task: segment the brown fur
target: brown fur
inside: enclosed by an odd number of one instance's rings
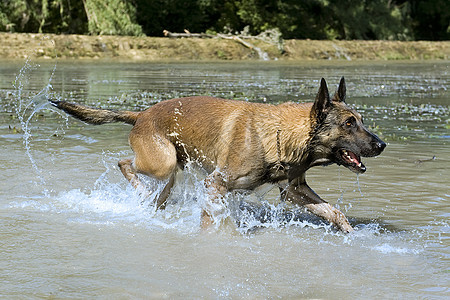
[[[278,105],[260,104],[209,97],[193,97],[174,99],[163,101],[142,112],[120,112],[95,109],[62,101],[52,101],[53,105],[86,122],[93,124],[102,124],[108,122],[123,122],[134,125],[129,136],[129,143],[135,154],[134,160],[126,159],[119,162],[120,169],[133,186],[144,192],[145,188],[139,180],[138,172],[161,180],[170,179],[167,185],[157,200],[157,207],[163,207],[173,185],[177,169],[184,166],[187,161],[195,161],[209,173],[204,185],[208,188],[211,203],[219,203],[222,195],[233,190],[251,190],[265,183],[274,183],[279,185],[283,199],[305,206],[312,212],[324,218],[346,232],[353,230],[344,215],[338,210],[323,200],[309,188],[305,180],[305,172],[312,166],[335,163],[342,164],[358,174],[364,172],[365,168],[360,161],[360,156],[372,156],[380,154],[385,144],[365,128],[360,115],[345,104],[345,82],[343,77],[336,94],[330,99],[325,81],[323,79],[315,102],[302,104],[286,103]],[[207,205],[204,209],[202,220],[205,226],[214,221],[215,210]]]

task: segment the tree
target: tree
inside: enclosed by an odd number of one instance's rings
[[[4,31],[19,32],[60,33],[102,34],[125,35],[142,35],[141,27],[135,22],[136,10],[130,1],[124,0],[111,0],[107,2],[102,0],[85,0],[81,1],[61,0],[5,0],[0,3],[0,30]]]
[[[182,32],[185,28],[193,32],[203,32],[209,28],[215,20],[210,20],[210,14],[203,9],[208,6],[201,5],[202,0],[187,1],[185,0],[154,0],[150,1],[146,0],[136,0],[137,14],[137,22],[142,25],[143,31],[145,34],[153,36],[162,36],[164,29],[175,32]]]
[[[0,31],[21,32],[59,33],[87,33],[87,21],[82,3],[78,1],[62,0],[8,0],[0,2]]]
[[[164,29],[174,32],[181,32],[185,29],[195,32],[213,31],[218,32],[230,31],[234,33],[249,28],[251,34],[256,35],[268,29],[279,29],[284,39],[374,39],[407,40],[411,39],[446,40],[450,39],[450,2],[445,0],[268,0],[108,0],[3,0],[0,3],[0,31],[25,32],[136,35],[161,36]]]
[[[450,40],[450,2],[447,0],[434,0],[430,1],[410,0],[403,4],[409,5],[410,13],[412,21],[412,25],[415,37],[418,40]]]
[[[143,35],[141,26],[136,23],[136,8],[132,5],[130,1],[122,0],[111,0],[107,1],[99,0],[83,0],[84,7],[87,15],[89,33],[94,34],[123,35]]]

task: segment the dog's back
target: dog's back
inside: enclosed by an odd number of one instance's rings
[[[167,177],[174,167],[175,161],[166,157],[161,157],[158,164],[153,163],[151,168],[148,162],[143,163],[144,157],[153,152],[176,153],[176,164],[182,166],[188,161],[196,161],[209,173],[217,169],[226,170],[230,177],[229,188],[251,189],[260,185],[266,181],[285,179],[285,174],[270,174],[271,167],[281,162],[282,157],[293,160],[300,157],[308,138],[311,127],[310,115],[312,103],[295,104],[285,103],[278,105],[255,103],[202,96],[166,100],[158,103],[143,112],[115,111],[92,108],[64,101],[52,101],[52,104],[84,122],[97,125],[112,122],[122,122],[134,125],[129,136],[130,145],[136,154],[135,164],[139,165],[145,173],[162,179]],[[162,162],[165,158],[169,164]]]
[[[166,138],[176,147],[178,162],[182,165],[187,160],[194,160],[200,163],[202,167],[211,172],[217,168],[227,170],[235,184],[235,188],[252,188],[261,184],[263,177],[268,175],[266,169],[280,160],[281,156],[298,155],[309,136],[310,126],[310,111],[313,103],[299,104],[287,103],[279,105],[262,104],[208,97],[190,97],[167,100],[157,104],[140,114],[130,134],[130,143],[133,144],[133,140],[145,136],[149,139],[156,137],[161,138]]]

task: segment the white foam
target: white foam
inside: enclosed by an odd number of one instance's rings
[[[152,200],[164,188],[164,183],[145,179],[146,186],[157,186],[156,192],[144,200],[125,179],[121,179],[116,183],[108,177],[110,171],[114,171],[111,165],[106,162],[107,170],[97,179],[92,189],[71,189],[32,199],[25,197],[21,200],[10,203],[10,207],[32,210],[59,215],[66,219],[68,223],[89,224],[97,226],[117,226],[126,225],[137,226],[150,231],[169,230],[184,234],[200,233],[200,224],[203,204],[206,200],[203,178],[189,168],[182,175],[177,177],[177,181],[165,210],[156,210]],[[323,222],[319,219],[309,218],[303,210],[291,210],[288,204],[260,199],[247,209],[240,207],[241,201],[250,201],[249,196],[233,193],[227,195],[224,200],[226,206],[221,215],[217,216],[216,231],[220,231],[220,224],[226,219],[230,219],[238,224],[235,229],[243,235],[251,234],[255,230],[267,229],[285,233],[294,237],[303,236],[306,228],[314,229],[321,238],[315,242],[339,246],[346,245],[353,247],[360,247],[386,255],[416,255],[423,251],[417,243],[410,243],[411,236],[393,232],[386,232],[381,225],[375,222],[368,224],[359,224],[353,233],[347,235],[335,230],[332,226]]]
[[[383,243],[383,244],[377,246],[371,247],[371,249],[379,252],[385,254],[389,254],[393,253],[400,254],[417,254],[421,252],[421,251],[414,249],[413,249],[402,247],[393,246],[387,243]]]
[[[106,171],[96,180],[93,189],[89,190],[74,189],[61,192],[51,198],[52,206],[51,211],[66,214],[72,222],[104,224],[104,225],[131,224],[151,229],[173,229],[185,232],[195,232],[200,229],[201,207],[204,197],[203,182],[196,179],[194,175],[188,174],[180,178],[180,182],[175,185],[165,210],[156,210],[153,199],[164,189],[165,183],[141,177],[146,186],[153,187],[155,191],[148,197],[144,199],[124,178],[118,183],[111,183],[108,175],[112,168],[108,166]],[[48,208],[34,203],[33,208],[49,210]]]

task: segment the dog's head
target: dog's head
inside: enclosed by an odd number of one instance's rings
[[[311,145],[311,149],[314,153],[312,160],[312,165],[322,165],[332,163],[336,163],[344,166],[356,173],[363,173],[367,170],[362,162],[360,157],[370,157],[379,155],[387,145],[373,133],[368,130],[364,125],[363,120],[360,114],[345,104],[346,92],[346,87],[344,77],[342,77],[338,89],[334,95],[330,100],[327,84],[322,77],[319,90],[311,111],[311,120],[314,125],[312,132]]]

